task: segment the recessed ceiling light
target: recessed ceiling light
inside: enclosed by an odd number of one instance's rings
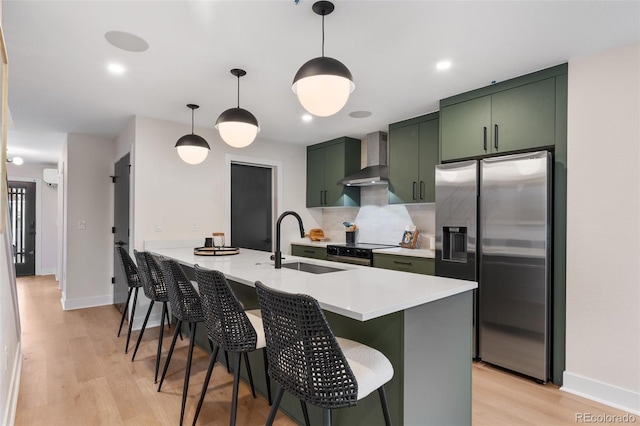
[[[309,122],[312,121],[313,117],[311,114],[305,114],[302,116],[302,120],[305,122]]]
[[[123,50],[131,52],[141,52],[146,51],[149,47],[148,43],[143,39],[133,34],[125,32],[119,31],[108,31],[104,36],[107,41],[112,45]]]
[[[350,113],[349,112],[349,116],[353,118],[365,118],[370,116],[373,114],[369,111],[354,111]]]
[[[113,74],[119,75],[124,74],[125,70],[124,66],[120,64],[114,63],[109,63],[107,67],[109,72]]]
[[[436,68],[439,70],[445,70],[450,68],[452,64],[450,61],[444,60],[445,61],[441,61],[436,64]]]

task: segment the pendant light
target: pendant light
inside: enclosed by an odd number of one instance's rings
[[[221,138],[229,145],[236,148],[242,148],[251,144],[260,130],[256,117],[250,112],[239,107],[239,93],[240,95],[239,83],[240,77],[246,75],[246,71],[239,69],[231,69],[231,74],[237,77],[238,81],[237,99],[238,99],[237,107],[228,109],[221,114],[216,121],[215,128],[219,130]]]
[[[317,14],[322,16],[322,56],[309,60],[299,69],[294,78],[292,89],[305,109],[311,114],[323,117],[333,115],[343,108],[355,87],[352,76],[348,68],[338,60],[324,56],[324,17],[334,11],[334,5],[328,1],[318,1],[312,6],[312,10]]]
[[[186,106],[192,110],[192,133],[182,136],[176,143],[175,147],[181,159],[188,164],[198,164],[204,161],[211,149],[205,139],[198,135],[194,135],[194,110],[199,108],[199,106],[194,104],[189,104]]]

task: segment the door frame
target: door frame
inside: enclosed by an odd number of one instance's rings
[[[36,210],[35,215],[36,225],[35,248],[35,275],[38,276],[42,274],[41,267],[41,244],[42,246],[41,238],[42,234],[41,227],[41,218],[42,202],[41,198],[42,188],[42,179],[35,177],[11,177],[7,176],[7,181],[26,182],[36,183]]]
[[[273,219],[277,218],[279,212],[283,211],[283,198],[281,194],[283,194],[283,162],[278,160],[265,159],[229,154],[225,154],[224,159],[223,175],[224,183],[224,213],[225,233],[228,237],[227,241],[231,241],[231,164],[239,164],[267,168],[271,169],[272,173],[272,197]],[[272,235],[275,235],[275,219],[272,225]],[[276,241],[273,237],[272,246],[272,250]]]

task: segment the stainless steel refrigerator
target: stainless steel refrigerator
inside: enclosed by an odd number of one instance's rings
[[[475,296],[474,337],[475,356],[487,362],[531,377],[544,382],[550,378],[550,325],[552,205],[551,154],[545,151],[513,155],[436,165],[436,275],[478,281],[478,289]]]

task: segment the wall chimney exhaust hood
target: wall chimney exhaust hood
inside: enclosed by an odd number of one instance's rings
[[[341,184],[348,186],[363,186],[388,185],[387,146],[387,133],[381,132],[368,133],[366,137],[367,155],[367,166],[359,171],[343,178],[336,183]]]

